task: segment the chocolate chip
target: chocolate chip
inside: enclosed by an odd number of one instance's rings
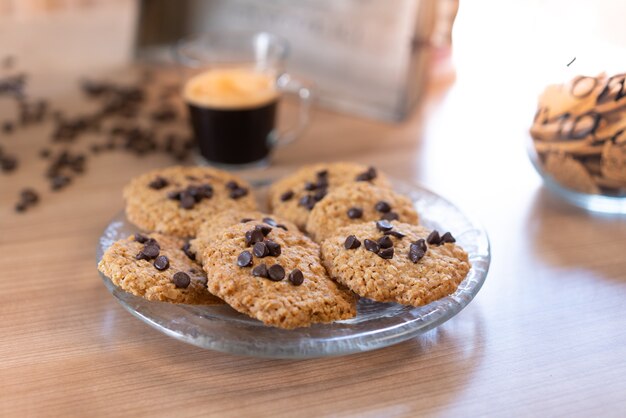
[[[244,218],[240,220],[240,223],[247,223],[253,220],[252,218]]]
[[[182,192],[180,191],[171,191],[167,193],[167,195],[168,199],[175,200],[180,200],[182,196]]]
[[[315,205],[317,203],[315,199],[312,195],[305,195],[301,197],[299,201],[299,205],[304,207],[309,210],[313,210],[312,209]]]
[[[169,183],[165,178],[161,177],[157,177],[149,183],[149,187],[156,190],[159,190],[167,186],[168,186]]]
[[[156,258],[159,254],[160,250],[158,246],[150,243],[146,243],[146,244],[142,250],[141,253],[143,253],[148,259],[152,259]]]
[[[347,249],[355,249],[359,247],[360,247],[361,243],[357,238],[355,235],[349,235],[346,239],[344,243],[344,248]]]
[[[391,211],[391,207],[388,202],[382,201],[380,201],[375,204],[375,208],[378,212],[385,213]]]
[[[424,252],[426,252],[428,248],[424,239],[419,239],[411,244],[415,245]]]
[[[169,261],[167,257],[162,255],[156,258],[153,264],[156,269],[162,271],[167,270],[169,267]]]
[[[262,232],[262,231],[259,230],[255,228],[255,229],[247,231],[245,234],[245,240],[246,246],[249,246],[262,241],[264,240],[264,236]]]
[[[229,197],[236,200],[247,195],[248,193],[248,189],[244,188],[237,188],[232,190],[231,190],[229,194]]]
[[[134,240],[140,243],[146,243],[146,240],[147,242],[149,238],[139,233],[135,233],[134,236]]]
[[[52,190],[59,190],[65,187],[71,183],[71,179],[69,177],[61,175],[57,175],[52,178],[51,186]]]
[[[305,190],[309,191],[313,191],[317,189],[317,185],[314,183],[310,182],[306,182],[304,188]]]
[[[393,246],[393,242],[389,236],[386,235],[378,239],[378,241],[377,241],[381,249],[382,248],[389,248]]]
[[[28,188],[21,190],[20,196],[21,200],[28,205],[32,205],[37,203],[39,200],[39,196],[38,194],[35,190]]]
[[[173,280],[172,280],[176,288],[186,288],[190,285],[191,279],[189,275],[187,273],[179,271],[173,275]]]
[[[378,253],[379,256],[384,259],[392,259],[394,254],[394,248],[392,247],[388,248],[385,248],[380,250]]]
[[[276,227],[282,229],[286,231],[288,231],[288,229],[285,225],[281,224],[277,224]]]
[[[204,184],[200,186],[199,187],[199,194],[204,198],[208,199],[212,198],[214,191],[213,187],[209,184]]]
[[[313,199],[317,202],[318,202],[323,199],[326,195],[327,193],[327,189],[317,189],[313,195]]]
[[[290,272],[288,279],[294,286],[299,286],[303,283],[304,279],[303,273],[299,269],[295,269]]]
[[[398,231],[392,230],[388,230],[390,231],[384,231],[383,234],[386,235],[390,235],[395,237],[399,239],[401,239],[405,237],[405,234],[402,233]]]
[[[387,220],[383,220],[376,221],[376,225],[377,229],[384,232],[393,229],[393,225]]]
[[[393,220],[397,220],[399,219],[399,215],[395,212],[386,212],[388,213],[384,213],[381,217],[382,220],[393,221]]]
[[[319,178],[326,178],[328,175],[328,171],[329,170],[325,169],[317,172],[316,175]]]
[[[450,232],[445,232],[441,237],[440,242],[441,244],[446,243],[455,243],[456,241],[456,240],[452,235]]]
[[[329,182],[327,177],[318,177],[316,184],[316,186],[319,190],[321,188],[325,189],[329,186]]]
[[[190,244],[188,240],[183,246],[181,249],[189,259],[194,260],[196,259],[196,255],[190,248]]]
[[[411,243],[409,250],[409,252],[408,257],[411,262],[416,263],[424,256],[426,252],[421,245],[415,243]]]
[[[261,231],[264,236],[267,236],[272,230],[273,229],[269,226],[263,225],[257,225],[256,224],[255,229]]]
[[[277,242],[270,240],[268,240],[264,242],[269,251],[269,255],[271,256],[278,257],[281,253],[281,248],[280,244],[276,243]]]
[[[293,198],[294,194],[295,193],[291,190],[288,190],[281,194],[280,199],[282,202],[287,201]]]
[[[252,255],[249,251],[242,251],[239,255],[237,259],[237,265],[240,267],[247,267],[251,265],[252,265],[253,256]]]
[[[367,250],[372,252],[377,253],[380,249],[380,247],[377,242],[374,241],[369,239],[365,239],[364,241],[364,245]]]
[[[268,273],[269,279],[273,280],[274,281],[278,281],[282,280],[285,276],[285,271],[283,267],[277,264],[274,264],[268,268]]]
[[[361,208],[355,207],[353,207],[349,209],[348,208],[347,215],[350,219],[358,219],[362,217],[363,215],[363,211]]]
[[[266,245],[265,242],[258,242],[253,245],[253,252],[254,256],[261,258],[265,257],[265,256],[269,255],[269,250]]]
[[[252,271],[252,275],[258,277],[268,278],[268,270],[266,264],[262,263],[253,268]]]
[[[439,245],[441,242],[441,238],[438,231],[437,230],[433,230],[428,236],[426,240],[428,244],[435,245]]]
[[[375,168],[373,167],[369,167],[368,170],[360,174],[356,177],[356,181],[370,181],[376,178],[377,177],[377,173]]]
[[[10,172],[14,171],[17,167],[18,166],[18,162],[16,158],[12,156],[5,155],[4,157],[0,158],[0,168],[5,172]]]
[[[235,190],[239,188],[239,186],[237,182],[232,180],[228,182],[227,182],[225,186],[227,189],[231,190]]]
[[[275,220],[271,218],[267,217],[266,217],[262,219],[263,222],[271,226],[277,226],[277,224]]]
[[[189,193],[185,191],[181,193],[180,202],[180,207],[184,209],[191,209],[195,205],[196,201],[194,197]]]
[[[146,246],[154,246],[158,249],[160,250],[160,246],[158,242],[153,238],[148,238],[148,239],[145,243]]]

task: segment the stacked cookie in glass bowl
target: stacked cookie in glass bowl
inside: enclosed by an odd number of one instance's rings
[[[307,166],[271,185],[267,191],[270,214],[259,211],[254,191],[248,183],[230,173],[207,167],[172,167],[147,173],[132,180],[124,191],[127,218],[144,231],[116,242],[107,249],[97,268],[122,290],[150,300],[163,302],[203,305],[226,303],[236,310],[271,326],[289,329],[352,318],[357,315],[356,303],[359,297],[414,306],[421,306],[453,293],[471,269],[467,253],[455,243],[453,235],[446,231],[431,231],[418,225],[419,218],[410,199],[394,191],[385,175],[374,168],[351,163],[333,163]]]

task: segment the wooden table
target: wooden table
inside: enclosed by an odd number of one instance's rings
[[[474,301],[455,318],[418,338],[385,349],[345,357],[298,361],[284,361],[239,357],[203,350],[166,337],[128,314],[108,293],[95,270],[95,244],[104,226],[122,207],[121,188],[133,175],[171,163],[164,157],[138,159],[119,152],[89,160],[89,171],[65,192],[44,194],[42,204],[25,214],[15,214],[12,208],[20,188],[27,183],[40,188],[43,163],[34,155],[44,142],[45,128],[33,128],[11,137],[0,137],[0,143],[22,156],[22,167],[13,175],[0,175],[0,315],[0,416],[208,416],[364,416],[368,417],[433,416],[624,416],[626,408],[626,218],[587,213],[564,204],[545,190],[524,153],[525,130],[533,109],[527,82],[510,83],[509,61],[499,56],[490,60],[490,72],[483,71],[489,53],[479,52],[458,61],[458,79],[450,90],[435,88],[419,111],[407,122],[397,125],[359,119],[318,109],[314,124],[301,141],[276,153],[273,170],[288,171],[306,162],[345,159],[374,164],[395,177],[419,182],[447,197],[483,222],[490,235],[494,260],[485,285]],[[74,94],[54,93],[70,104]]]

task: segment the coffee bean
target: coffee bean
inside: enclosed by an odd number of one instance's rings
[[[52,178],[51,186],[52,190],[59,190],[65,187],[71,183],[71,178],[62,175],[58,175]]]
[[[245,240],[246,246],[249,246],[254,244],[258,242],[263,242],[264,238],[263,232],[257,229],[252,229],[254,230],[250,230],[245,233]]]
[[[149,187],[156,190],[159,190],[167,186],[168,186],[169,183],[165,178],[161,177],[157,177],[149,183]]]
[[[364,245],[367,250],[372,252],[377,253],[380,249],[380,247],[377,242],[374,241],[369,239],[365,239],[364,241]]]
[[[415,245],[424,252],[426,252],[428,248],[424,239],[419,239],[416,241],[412,243]]]
[[[373,167],[369,167],[368,170],[358,175],[355,180],[358,181],[370,181],[376,178],[377,177],[377,173],[375,168]]]
[[[240,220],[240,223],[247,223],[253,220],[252,218],[244,218]]]
[[[440,243],[455,243],[456,241],[456,240],[452,235],[450,232],[446,232],[441,236]]]
[[[317,185],[314,183],[310,182],[306,182],[304,188],[305,190],[309,191],[313,191],[317,189]]]
[[[248,189],[244,188],[237,188],[232,190],[231,190],[229,194],[229,197],[235,200],[245,196],[248,194]]]
[[[388,230],[390,231],[384,231],[383,234],[393,236],[399,239],[401,239],[405,237],[405,234],[402,233],[398,231],[392,230]]]
[[[361,208],[355,207],[353,207],[349,209],[348,208],[347,215],[350,219],[358,219],[362,217],[363,215],[363,211]]]
[[[237,265],[240,267],[247,267],[251,265],[252,265],[253,256],[252,255],[249,251],[242,251],[239,255],[237,259]]]
[[[378,253],[379,257],[380,257],[384,259],[392,259],[394,254],[394,248],[392,247],[388,248],[381,249]]]
[[[281,253],[282,252],[280,244],[276,243],[277,242],[270,240],[268,240],[264,242],[269,251],[269,255],[274,257],[278,257]]]
[[[388,213],[384,213],[381,217],[382,220],[393,221],[393,220],[397,220],[399,219],[399,215],[395,212],[386,212]]]
[[[188,240],[183,246],[181,249],[189,259],[194,260],[196,259],[196,255],[190,248],[190,244]]]
[[[344,243],[344,248],[347,249],[355,249],[359,247],[360,247],[361,243],[357,238],[355,235],[349,235],[346,239]]]
[[[299,269],[295,269],[290,272],[288,279],[294,286],[299,286],[303,283],[304,279],[303,273]]]
[[[265,225],[257,225],[256,224],[255,229],[261,231],[264,236],[267,236],[272,230],[273,229],[269,226]]]
[[[141,252],[149,259],[153,259],[155,258],[159,255],[160,249],[158,246],[151,243],[147,242]]]
[[[134,236],[134,240],[140,243],[146,243],[146,240],[147,242],[149,238],[139,233],[135,233]]]
[[[267,217],[266,217],[262,219],[263,222],[271,226],[277,226],[277,224],[275,220],[271,218]]]
[[[186,288],[190,285],[191,279],[188,274],[179,271],[173,275],[173,280],[172,280],[176,288]]]
[[[170,264],[168,258],[165,256],[161,255],[156,258],[153,264],[156,269],[160,271],[163,271],[168,269]]]
[[[266,264],[262,263],[253,268],[252,271],[252,275],[258,277],[268,278],[268,270]]]
[[[420,245],[414,243],[410,244],[410,245],[408,257],[411,262],[416,263],[424,256],[426,252]]]
[[[287,201],[293,198],[294,194],[295,193],[291,190],[287,190],[289,191],[285,191],[280,197],[280,200],[284,202],[285,201]]]
[[[265,242],[258,242],[253,245],[253,253],[255,257],[261,258],[265,257],[269,254],[269,250],[266,245]]]
[[[189,193],[185,191],[181,193],[180,202],[180,207],[184,209],[191,209],[195,205],[196,201],[194,197]]]
[[[381,249],[382,248],[389,248],[393,246],[393,242],[389,236],[385,235],[384,236],[378,239],[378,241],[377,241]]]
[[[268,268],[268,273],[269,279],[273,280],[274,281],[278,281],[282,280],[285,276],[285,271],[283,267],[277,264],[274,264]]]
[[[391,211],[391,207],[388,202],[382,201],[380,201],[375,204],[375,208],[378,212],[385,213]]]
[[[438,231],[437,230],[433,230],[428,236],[426,240],[428,244],[435,245],[439,245],[441,242],[441,238]]]
[[[38,194],[35,190],[28,188],[21,190],[20,196],[22,201],[28,205],[32,205],[37,203],[39,200],[39,196]]]
[[[387,220],[380,220],[376,222],[376,225],[377,229],[384,232],[393,229],[393,225]]]

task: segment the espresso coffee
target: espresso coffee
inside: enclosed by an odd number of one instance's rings
[[[192,78],[185,84],[184,97],[188,107],[193,130],[202,154],[208,161],[227,164],[245,164],[264,160],[269,154],[271,147],[271,136],[275,128],[276,112],[279,97],[273,74],[238,68],[239,69],[215,69],[204,72]]]

